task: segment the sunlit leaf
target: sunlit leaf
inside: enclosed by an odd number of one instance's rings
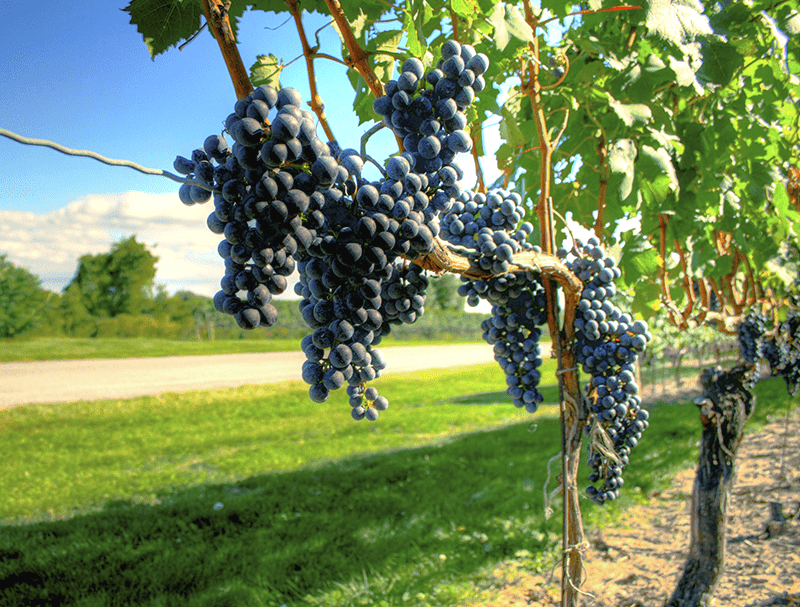
[[[533,42],[534,36],[533,30],[530,25],[526,22],[525,18],[519,8],[514,5],[506,5],[506,21],[509,33],[523,42]]]
[[[713,34],[708,17],[703,13],[704,9],[699,0],[651,0],[648,7],[646,17],[646,25],[649,31],[677,45],[692,41],[703,36],[708,36]]]
[[[642,104],[624,104],[612,98],[608,103],[614,112],[623,122],[628,127],[632,126],[637,122],[647,123],[652,117],[652,112],[649,106]]]
[[[494,34],[493,38],[495,46],[502,51],[507,45],[510,39],[510,35],[505,20],[505,13],[503,5],[499,3],[495,5],[493,11],[489,17],[489,21],[494,28]]]
[[[203,15],[202,3],[192,0],[132,0],[125,9],[121,9],[130,14],[131,23],[135,25],[143,37],[144,42],[153,58],[194,35],[200,28]]]
[[[256,62],[250,67],[250,80],[254,87],[262,85],[268,85],[277,89],[281,88],[280,80],[280,76],[284,66],[280,60],[275,56],[271,54],[269,55],[258,55]]]
[[[456,14],[462,17],[472,18],[477,13],[479,9],[476,2],[472,0],[451,0],[451,7]]]
[[[615,173],[621,173],[623,177],[619,192],[620,199],[625,201],[631,193],[634,179],[634,164],[637,152],[634,142],[630,139],[623,139],[617,141],[610,150],[608,154],[608,164],[611,171]]]

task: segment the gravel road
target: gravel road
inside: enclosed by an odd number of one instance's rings
[[[300,371],[304,356],[301,352],[281,352],[275,353],[239,354],[174,357],[76,360],[9,363],[0,363],[0,409],[27,403],[48,403],[130,397],[171,392],[282,382],[301,379]],[[494,362],[492,349],[487,343],[443,346],[397,346],[380,349],[387,362],[387,374]]]

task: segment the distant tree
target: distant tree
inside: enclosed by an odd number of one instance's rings
[[[158,258],[149,251],[143,243],[137,242],[135,235],[113,244],[109,252],[95,255],[85,255],[80,258],[77,273],[65,290],[64,295],[64,303],[67,310],[77,317],[83,312],[90,317],[103,318],[112,318],[122,314],[138,314],[148,309],[152,304],[156,262]]]
[[[172,321],[181,322],[191,319],[193,323],[196,340],[208,339],[210,341],[214,341],[214,324],[218,317],[211,298],[183,290],[177,292],[173,295],[162,298],[157,296],[156,300],[160,305],[158,310],[167,313]]]
[[[7,259],[7,254],[0,254],[0,337],[4,338],[15,337],[34,328],[43,322],[45,317],[44,313],[49,300],[48,292],[41,287],[41,280],[26,269],[16,266]]]
[[[460,278],[453,274],[446,273],[438,276],[432,277],[429,284],[426,306],[431,309],[446,310],[464,310],[464,298],[458,294],[458,288],[461,283]]]

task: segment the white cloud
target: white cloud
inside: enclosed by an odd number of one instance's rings
[[[150,194],[134,191],[116,194],[94,194],[83,197],[58,210],[45,214],[20,211],[0,211],[0,252],[6,252],[10,261],[29,270],[41,278],[44,286],[52,291],[61,291],[75,275],[80,255],[107,252],[113,242],[134,235],[158,257],[156,283],[165,285],[170,292],[185,289],[209,296],[218,290],[219,280],[224,270],[216,249],[221,237],[210,232],[206,226],[206,218],[213,208],[210,204],[188,207],[180,203],[176,194]]]

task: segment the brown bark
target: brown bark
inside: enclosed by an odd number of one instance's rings
[[[340,3],[336,0],[324,0],[336,24],[339,33],[348,51],[348,56],[344,58],[345,63],[356,70],[364,79],[368,87],[375,98],[380,97],[383,93],[384,88],[383,84],[377,77],[367,60],[369,55],[358,43],[348,22]]]
[[[243,99],[254,90],[239,53],[232,31],[228,15],[221,0],[202,0],[204,12],[209,27],[218,43],[234,87],[238,99]]]
[[[701,409],[702,434],[698,469],[693,488],[689,555],[681,577],[666,607],[698,607],[708,605],[723,568],[725,549],[725,528],[729,495],[735,479],[736,467],[735,455],[742,438],[744,426],[754,410],[755,398],[749,388],[752,366],[738,366],[724,373],[716,369],[706,370],[701,378],[705,393],[697,402]]]

